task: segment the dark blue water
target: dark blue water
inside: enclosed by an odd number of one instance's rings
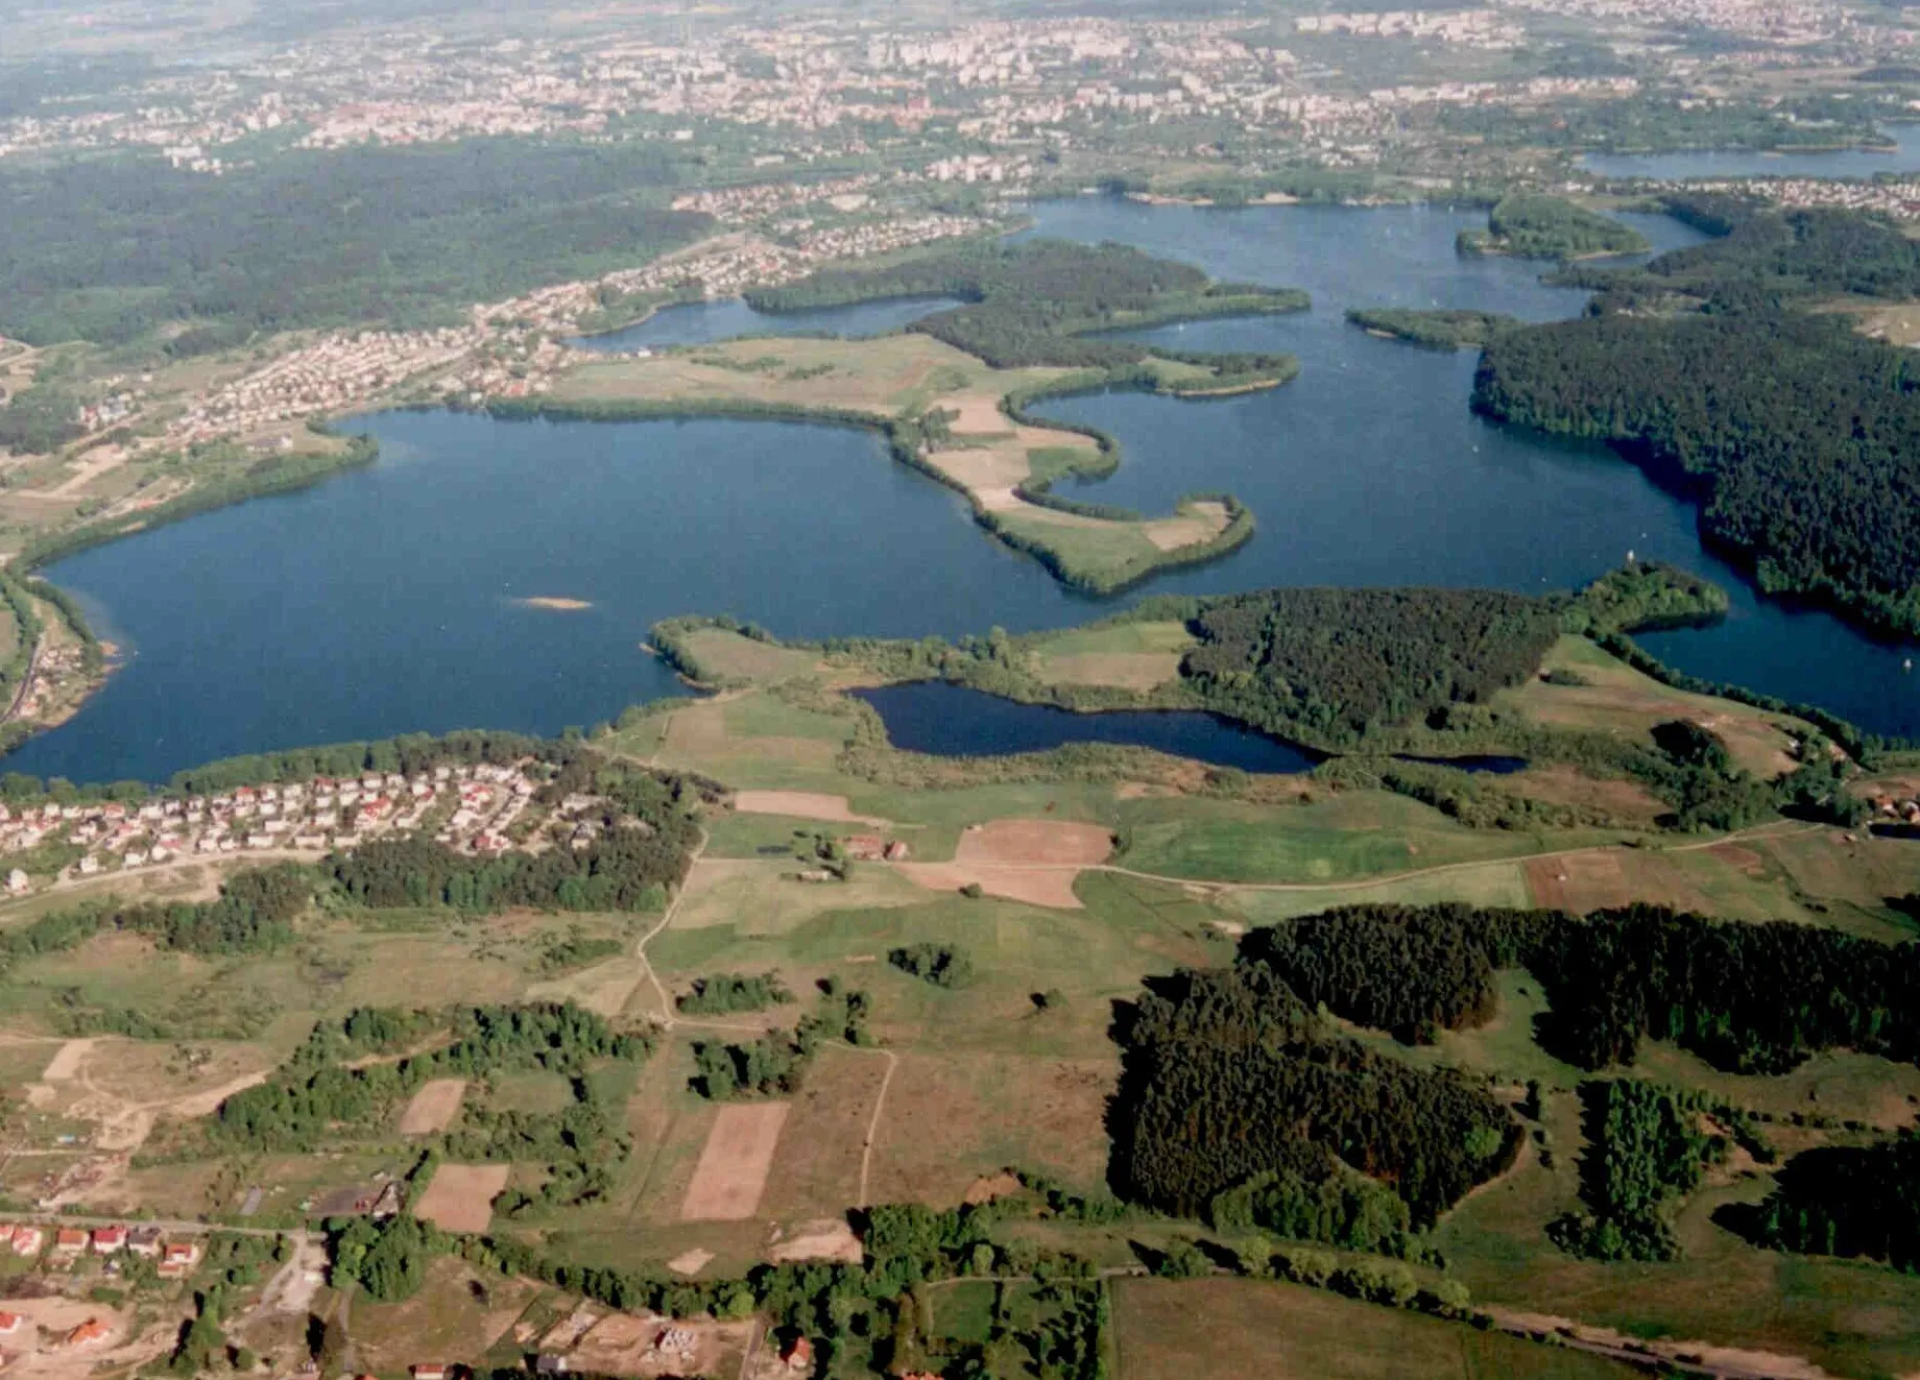
[[[1202,711],[1111,711],[1079,713],[1047,705],[1024,704],[970,688],[930,680],[848,692],[877,710],[895,747],[942,757],[982,757],[1047,751],[1079,742],[1143,747],[1208,764],[1267,774],[1296,774],[1311,771],[1325,756]],[[1480,774],[1509,775],[1527,769],[1527,760],[1508,756],[1477,755],[1453,758],[1403,758]]]
[[[881,714],[891,743],[904,750],[946,757],[994,756],[1047,751],[1069,744],[1087,742],[1146,747],[1178,757],[1255,773],[1294,774],[1312,770],[1323,759],[1302,749],[1236,725],[1212,714],[1189,711],[1156,712],[1122,711],[1082,714],[1050,706],[1024,704],[936,680],[851,691]]]
[[[1799,152],[1690,151],[1640,155],[1588,154],[1580,160],[1584,168],[1601,176],[1623,178],[1677,179],[1760,176],[1863,179],[1885,172],[1911,173],[1920,170],[1920,124],[1887,125],[1884,132],[1895,141],[1897,148],[1886,153],[1857,150]]]
[[[891,333],[929,314],[957,304],[952,298],[917,297],[774,314],[754,310],[739,298],[664,307],[642,322],[620,331],[575,339],[572,344],[589,351],[615,352],[680,345],[700,345],[749,336],[780,334],[827,334],[848,338],[866,338]]]
[[[369,420],[384,459],[301,494],[258,500],[74,556],[48,573],[101,609],[134,655],[72,723],[27,744],[8,767],[87,780],[159,776],[222,755],[323,741],[482,725],[549,733],[679,688],[638,646],[654,620],[690,612],[731,612],[792,636],[957,634],[1069,626],[1111,609],[1067,594],[1036,564],[987,538],[956,495],[892,462],[870,436],[827,428],[748,422],[512,423],[454,413],[392,413]],[[1293,349],[1303,374],[1282,390],[1205,403],[1115,394],[1050,403],[1047,410],[1111,429],[1124,447],[1119,474],[1087,495],[1156,510],[1191,488],[1232,489],[1251,503],[1260,524],[1255,539],[1227,560],[1153,581],[1150,591],[1220,593],[1278,584],[1482,584],[1527,591],[1578,586],[1634,554],[1675,560],[1728,585],[1734,609],[1719,627],[1647,636],[1657,654],[1684,669],[1827,707],[1876,730],[1920,735],[1920,685],[1901,668],[1906,651],[1876,644],[1827,615],[1760,600],[1743,578],[1700,548],[1693,509],[1602,448],[1565,445],[1483,423],[1466,408],[1474,360],[1375,339],[1342,321],[1349,305],[1478,306],[1542,320],[1579,311],[1581,295],[1541,285],[1538,264],[1454,257],[1454,234],[1480,217],[1429,208],[1196,210],[1090,198],[1038,207],[1039,232],[1088,240],[1117,239],[1197,263],[1220,277],[1309,287],[1316,310],[1299,316],[1204,323],[1155,333],[1190,348]],[[514,603],[532,595],[590,600],[584,613],[547,612]],[[1662,247],[1691,238],[1680,226],[1648,223]]]

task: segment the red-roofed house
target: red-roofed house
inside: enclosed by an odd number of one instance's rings
[[[81,1347],[99,1343],[107,1339],[111,1331],[110,1327],[97,1319],[88,1319],[70,1332],[65,1339],[65,1345],[72,1347]]]
[[[123,1250],[127,1243],[127,1229],[119,1226],[97,1228],[92,1235],[92,1248],[98,1254],[112,1254]]]
[[[810,1340],[803,1335],[794,1338],[783,1346],[780,1355],[781,1361],[791,1369],[810,1369],[813,1363],[813,1351]]]

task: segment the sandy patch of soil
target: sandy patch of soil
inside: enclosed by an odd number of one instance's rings
[[[967,864],[1037,864],[1087,866],[1104,862],[1112,853],[1112,836],[1109,830],[1098,825],[1043,819],[1000,819],[965,830],[955,850],[955,862]]]
[[[798,1224],[791,1235],[777,1241],[769,1248],[768,1259],[774,1264],[805,1261],[823,1261],[857,1264],[863,1259],[863,1246],[844,1220],[826,1219]]]
[[[1079,872],[1065,868],[1039,868],[956,863],[898,864],[895,869],[915,883],[931,891],[954,892],[968,885],[978,885],[987,894],[1039,906],[1060,909],[1084,909],[1083,905],[1073,891],[1073,883]]]
[[[654,1316],[612,1313],[595,1323],[569,1357],[571,1369],[591,1373],[648,1377],[736,1373],[756,1324],[750,1321],[718,1323],[702,1319],[668,1319]],[[670,1327],[686,1336],[690,1346],[684,1351],[657,1351],[655,1343]]]
[[[548,596],[535,596],[516,599],[512,601],[516,606],[524,608],[551,611],[583,611],[593,607],[591,602],[572,598]]]
[[[1018,1176],[1009,1171],[992,1176],[983,1176],[970,1185],[963,1198],[965,1205],[978,1206],[993,1203],[1001,1198],[1014,1195],[1022,1191],[1023,1186]]]
[[[840,823],[857,823],[883,828],[888,827],[888,821],[853,813],[847,796],[811,792],[772,790],[741,790],[734,795],[734,807],[739,813],[776,815]]]
[[[929,463],[978,496],[986,507],[992,508],[997,505],[988,499],[989,494],[1000,496],[999,506],[1018,506],[1021,502],[1011,494],[1012,489],[1027,479],[1032,472],[1023,452],[1003,447],[979,447],[937,451],[928,457]]]
[[[673,1258],[667,1262],[668,1269],[677,1274],[687,1277],[695,1276],[715,1258],[713,1251],[695,1248]]]
[[[42,1080],[47,1083],[58,1083],[75,1079],[94,1044],[92,1039],[71,1039],[62,1044],[42,1073]]]
[[[757,1211],[790,1108],[788,1103],[729,1104],[720,1110],[706,1140],[681,1209],[682,1221],[734,1221],[751,1219]]]
[[[434,1079],[423,1085],[408,1103],[400,1118],[399,1129],[402,1135],[424,1135],[446,1130],[459,1111],[466,1084],[464,1078]]]
[[[130,1336],[129,1319],[120,1312],[89,1301],[56,1295],[8,1300],[7,1309],[26,1319],[19,1331],[5,1340],[5,1349],[19,1357],[7,1374],[67,1377],[85,1374],[104,1364],[132,1365],[150,1358],[165,1347],[155,1347],[153,1331],[142,1337]],[[81,1347],[67,1347],[64,1340],[73,1330],[92,1319],[111,1329],[103,1339]],[[168,1326],[165,1333],[177,1337],[177,1326]]]
[[[1525,1312],[1498,1307],[1484,1309],[1501,1325],[1522,1327],[1531,1332],[1551,1333],[1564,1331],[1577,1339],[1605,1346],[1642,1351],[1669,1358],[1685,1354],[1707,1368],[1768,1376],[1775,1380],[1830,1380],[1829,1373],[1803,1358],[1777,1353],[1717,1346],[1704,1342],[1663,1338],[1646,1343],[1612,1329],[1590,1325],[1559,1316]]]
[[[512,1169],[507,1165],[464,1165],[444,1164],[437,1170],[427,1190],[413,1207],[414,1215],[447,1231],[474,1233],[485,1231],[490,1222],[493,1202],[506,1188]]]
[[[1189,505],[1182,516],[1147,522],[1142,529],[1149,540],[1158,550],[1171,551],[1213,540],[1226,530],[1230,520],[1226,505],[1213,501],[1200,501]]]
[[[956,434],[993,435],[1010,433],[1017,425],[1000,409],[998,397],[976,393],[968,393],[940,399],[937,405],[945,410],[960,414],[950,423],[950,429]]]

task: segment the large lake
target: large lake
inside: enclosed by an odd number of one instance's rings
[[[1852,149],[1778,152],[1696,150],[1653,154],[1588,154],[1579,160],[1585,169],[1605,177],[1667,179],[1744,177],[1870,178],[1880,173],[1913,173],[1920,170],[1920,125],[1900,124],[1884,128],[1897,147],[1885,152]]]
[[[1063,627],[1122,605],[1081,600],[973,526],[959,497],[893,462],[874,438],[846,430],[758,422],[530,423],[430,412],[381,414],[364,423],[382,443],[382,461],[302,493],[257,500],[74,556],[48,573],[84,598],[131,654],[126,666],[70,724],[27,744],[6,766],[78,779],[153,778],[222,755],[316,742],[476,725],[553,732],[680,689],[640,645],[653,621],[684,612],[732,612],[792,636],[942,634]],[[1877,645],[1828,616],[1771,603],[1700,547],[1692,508],[1601,448],[1563,445],[1488,424],[1467,411],[1474,357],[1431,353],[1370,337],[1341,320],[1353,304],[1484,307],[1542,320],[1578,312],[1582,295],[1540,285],[1538,264],[1454,257],[1453,236],[1477,216],[1433,208],[1195,210],[1091,198],[1036,207],[1040,234],[1128,242],[1201,265],[1218,276],[1309,288],[1316,308],[1303,316],[1212,322],[1154,333],[1190,348],[1290,349],[1303,358],[1301,377],[1275,392],[1192,404],[1123,393],[1056,402],[1049,410],[1113,430],[1125,448],[1121,471],[1089,495],[1156,509],[1190,488],[1231,488],[1254,506],[1259,533],[1228,560],[1154,581],[1146,590],[1217,593],[1275,584],[1452,584],[1538,590],[1579,585],[1634,553],[1681,562],[1728,585],[1735,607],[1719,628],[1645,638],[1662,657],[1695,672],[1822,704],[1878,730],[1920,734],[1920,683],[1902,669],[1905,651]],[[726,304],[662,314],[692,340],[733,332],[742,319]],[[1673,221],[1638,222],[1662,248],[1693,238]],[[586,600],[592,608],[563,613],[516,602],[541,597]]]

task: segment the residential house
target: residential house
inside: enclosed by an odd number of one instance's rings
[[[95,1253],[105,1255],[117,1253],[127,1247],[128,1233],[126,1228],[118,1226],[97,1228],[92,1235],[92,1247]]]
[[[52,1253],[55,1257],[68,1258],[79,1256],[87,1247],[89,1238],[86,1231],[76,1228],[61,1228],[56,1233]]]
[[[24,1321],[21,1315],[9,1312],[0,1312],[0,1336],[8,1336],[16,1334],[22,1326]]]
[[[65,1339],[65,1345],[71,1347],[81,1347],[98,1344],[105,1341],[110,1335],[110,1327],[97,1319],[88,1319],[68,1333]]]
[[[160,1228],[149,1226],[132,1229],[127,1236],[127,1247],[133,1254],[150,1259],[158,1258],[161,1254],[163,1245],[163,1237]]]
[[[45,1242],[45,1232],[41,1227],[30,1225],[23,1225],[15,1228],[11,1237],[12,1249],[17,1256],[28,1257],[37,1255]]]
[[[782,1346],[780,1353],[780,1359],[790,1370],[811,1370],[813,1363],[813,1349],[810,1341],[804,1334],[793,1338]]]

